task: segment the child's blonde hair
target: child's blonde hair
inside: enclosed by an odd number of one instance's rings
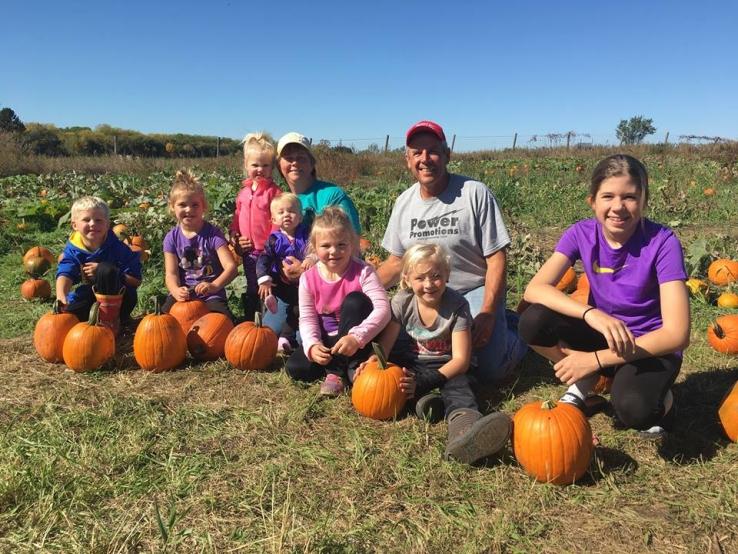
[[[417,244],[409,248],[403,255],[400,285],[401,289],[406,290],[411,288],[407,281],[408,276],[419,264],[424,263],[433,264],[442,274],[447,282],[450,274],[450,260],[445,248],[440,245],[431,243],[432,244]]]
[[[270,204],[270,212],[273,217],[275,215],[275,211],[278,206],[285,205],[289,204],[290,206],[295,207],[297,212],[301,215],[302,213],[302,206],[301,202],[299,198],[296,194],[289,192],[284,192],[279,194],[273,198]]]
[[[110,216],[109,213],[109,208],[105,201],[98,197],[94,196],[83,196],[74,201],[71,207],[71,219],[76,220],[80,212],[86,210],[91,210],[96,209],[100,210],[104,213],[105,219],[109,221]]]
[[[359,238],[347,214],[340,207],[334,206],[326,207],[323,212],[315,217],[310,233],[309,248],[310,254],[316,251],[317,234],[325,232],[334,235],[344,233],[348,235],[352,250],[352,256],[359,256]]]
[[[248,133],[242,141],[243,147],[243,153],[244,163],[245,165],[248,155],[248,150],[254,150],[267,153],[272,157],[272,163],[274,163],[275,155],[275,147],[269,135],[264,132],[259,132],[255,133]]]
[[[177,196],[181,194],[197,194],[202,197],[204,209],[207,210],[207,200],[203,186],[197,177],[187,169],[176,171],[174,182],[169,193],[169,209],[173,214],[173,207]]]

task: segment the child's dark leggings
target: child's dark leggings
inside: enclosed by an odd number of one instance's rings
[[[229,317],[231,320],[235,322],[235,318],[229,308],[227,301],[219,297],[215,297],[205,302],[210,312],[214,312],[221,313]],[[161,308],[162,313],[168,313],[176,301],[173,296],[169,294],[162,305]]]
[[[75,300],[66,306],[66,311],[74,314],[82,321],[86,321],[89,317],[90,310],[96,299],[93,289],[101,294],[110,295],[116,295],[120,293],[121,289],[125,289],[119,317],[123,320],[127,320],[137,303],[137,295],[136,288],[124,285],[119,268],[111,262],[99,262],[97,269],[93,286],[81,285],[75,291]]]
[[[680,356],[672,354],[646,358],[616,366],[606,368],[600,373],[613,377],[611,393],[611,402],[618,419],[627,427],[637,429],[646,429],[658,423],[664,414],[664,399],[678,375],[682,361]],[[532,346],[552,347],[561,342],[576,350],[588,352],[608,348],[604,336],[587,325],[583,320],[562,315],[540,304],[533,304],[521,316],[519,326],[520,337]]]
[[[301,346],[295,349],[287,361],[286,366],[286,372],[292,379],[307,382],[318,380],[328,374],[335,374],[346,380],[359,364],[370,356],[372,351],[371,345],[367,344],[364,348],[360,349],[352,356],[334,355],[330,363],[325,366],[309,360]],[[368,296],[361,292],[356,291],[347,295],[342,304],[340,309],[338,334],[331,336],[323,336],[322,341],[325,346],[330,348],[352,328],[364,321],[372,313],[373,305]]]

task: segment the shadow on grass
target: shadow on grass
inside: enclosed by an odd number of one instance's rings
[[[728,443],[717,415],[718,409],[724,397],[738,379],[738,367],[727,370],[709,370],[690,374],[682,381],[675,384],[673,388],[676,408],[674,431],[665,439],[659,448],[659,455],[666,460],[679,465],[688,464],[708,460],[715,456],[719,448],[723,448]]]
[[[612,474],[617,473],[625,475],[630,475],[636,472],[639,466],[637,462],[629,455],[622,451],[600,445],[595,448],[594,456],[588,472],[578,483],[581,485],[595,485]]]
[[[482,411],[490,411],[500,404],[505,398],[509,397],[511,393],[516,396],[521,396],[528,391],[543,385],[561,385],[560,381],[556,378],[550,361],[531,350],[529,350],[517,369],[512,380],[499,383],[486,383],[480,384],[475,387],[480,406],[489,408]]]

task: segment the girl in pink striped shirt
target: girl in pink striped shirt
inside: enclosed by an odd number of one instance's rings
[[[319,390],[322,395],[337,396],[343,392],[346,382],[359,364],[371,354],[370,343],[391,319],[388,297],[374,270],[359,258],[358,237],[347,215],[339,207],[329,207],[316,217],[311,231],[309,248],[318,257],[318,263],[301,275],[299,283],[299,327],[303,349],[296,349],[287,361],[286,370],[291,378],[302,381],[313,381],[325,377]]]

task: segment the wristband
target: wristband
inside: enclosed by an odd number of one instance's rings
[[[592,352],[594,353],[596,360],[600,370],[602,370],[604,369],[600,361],[597,351]]]
[[[597,309],[594,307],[588,307],[583,313],[581,317],[583,321],[587,322],[586,321],[585,317],[587,313],[591,311]]]

